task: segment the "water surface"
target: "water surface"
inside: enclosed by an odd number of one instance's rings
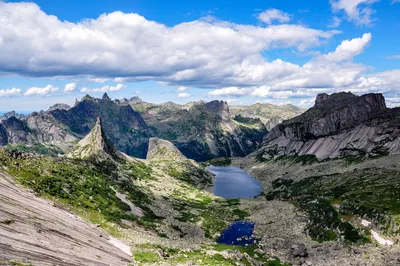
[[[207,169],[216,175],[214,183],[214,187],[213,191],[215,195],[228,199],[253,198],[261,193],[261,183],[248,174],[247,171],[234,166],[209,166]]]
[[[257,240],[253,238],[254,223],[241,221],[242,222],[236,222],[232,224],[226,229],[224,231],[219,238],[218,237],[217,243],[229,245],[240,245],[242,246],[254,244]]]

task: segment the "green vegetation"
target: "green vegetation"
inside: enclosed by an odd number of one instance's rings
[[[62,159],[43,156],[32,156],[2,149],[0,151],[0,166],[7,170],[11,175],[15,176],[18,181],[24,185],[29,187],[42,196],[51,198],[71,208],[91,221],[103,225],[112,231],[111,233],[118,233],[109,226],[107,222],[119,223],[121,219],[136,221],[140,224],[147,227],[156,228],[155,224],[160,217],[155,216],[154,214],[147,206],[151,201],[149,195],[136,186],[129,180],[119,178],[115,172],[116,166],[111,163],[103,163],[99,165],[87,161]],[[129,199],[144,210],[146,215],[138,221],[136,216],[127,213],[131,208],[119,199],[112,188],[119,190],[126,193]],[[130,170],[126,173],[128,177],[133,179],[138,178],[148,177],[149,174],[143,165],[134,166],[132,162],[126,168]],[[134,175],[130,175],[133,169],[141,169]]]
[[[308,214],[309,218],[309,222],[306,228],[307,233],[316,241],[331,241],[339,239],[353,243],[364,243],[370,240],[359,230],[354,227],[354,225],[347,221],[342,221],[340,214],[336,208],[332,206],[332,202],[339,200],[331,196],[339,195],[334,193],[334,189],[327,194],[320,182],[321,177],[311,177],[295,182],[292,180],[276,179],[272,183],[274,190],[266,195],[267,200],[277,199],[275,198],[290,200],[294,200],[300,208]]]
[[[134,254],[134,258],[138,265],[164,263],[170,265],[176,265],[190,261],[194,262],[197,265],[210,265],[233,266],[239,261],[245,265],[254,265],[249,261],[255,261],[263,263],[267,266],[289,266],[289,264],[282,263],[278,258],[269,258],[259,250],[257,245],[245,246],[231,246],[219,244],[211,246],[202,246],[202,248],[193,250],[183,250],[167,248],[159,245],[144,244],[137,247],[138,249]],[[227,256],[225,251],[231,251],[231,255]],[[242,255],[236,256],[236,251],[237,251]]]
[[[231,158],[227,157],[218,157],[220,158],[215,158],[210,160],[206,162],[204,162],[200,165],[207,167],[205,166],[211,166],[209,165],[216,166],[227,166],[231,165]]]
[[[9,225],[15,223],[15,220],[10,219],[7,219],[0,221],[0,223],[7,225]]]
[[[6,148],[12,151],[27,152],[35,152],[44,155],[56,156],[59,154],[64,154],[64,152],[59,148],[55,146],[51,145],[47,146],[40,144],[29,146],[28,146],[24,144],[16,144],[14,145],[7,145]]]

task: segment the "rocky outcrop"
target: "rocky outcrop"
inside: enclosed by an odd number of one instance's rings
[[[16,118],[21,120],[25,118],[25,115],[16,113],[15,111],[11,111],[6,113],[5,113],[1,116],[0,117],[0,121],[2,121],[7,119],[11,117],[16,117]]]
[[[105,133],[108,137],[111,143],[119,150],[129,155],[141,158],[145,157],[147,152],[148,140],[150,136],[146,122],[142,118],[140,114],[132,109],[128,104],[120,104],[112,101],[106,93],[100,100],[87,95],[79,102],[75,106],[68,110],[62,110],[58,109],[50,112],[58,121],[65,125],[74,133],[82,137],[88,134],[95,125],[97,117],[100,117],[103,123],[102,125]]]
[[[148,151],[146,159],[153,165],[160,169],[172,177],[192,183],[199,185],[203,185],[207,186],[212,184],[213,175],[209,172],[201,168],[196,162],[185,157],[177,148],[174,144],[166,140],[155,138],[150,138]]]
[[[97,121],[95,125],[88,135],[78,143],[74,149],[69,153],[68,152],[67,157],[71,158],[88,159],[93,160],[98,162],[110,160],[121,161],[124,157],[121,152],[115,149],[104,133],[102,126],[101,118],[97,118]]]
[[[71,147],[73,142],[74,142],[78,139],[67,127],[63,125],[58,121],[51,115],[45,112],[39,112],[41,113],[34,112],[26,118],[26,122],[28,127],[33,133],[37,141],[41,143],[51,144],[62,148],[66,148]]]
[[[8,144],[17,144],[21,143],[29,145],[33,145],[38,143],[38,142],[34,135],[32,131],[27,125],[25,121],[19,119],[14,116],[11,116],[11,117],[2,121],[2,125],[3,125],[7,133],[8,137]]]
[[[400,134],[400,109],[387,109],[384,98],[381,94],[369,94],[358,96],[348,93],[337,93],[331,95],[323,94],[317,96],[315,106],[299,116],[283,122],[272,130],[265,139],[263,147],[258,153],[267,158],[279,155],[302,155],[309,154],[314,155],[321,159],[352,155],[373,156],[391,153],[395,154],[400,153],[400,142],[398,138]]]

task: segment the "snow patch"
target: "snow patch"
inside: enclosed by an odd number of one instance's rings
[[[122,251],[128,255],[131,256],[133,255],[131,251],[131,249],[130,247],[119,240],[110,236],[110,238],[109,242]]]
[[[390,246],[393,245],[393,242],[389,240],[387,240],[381,237],[376,231],[372,230],[371,231],[371,232],[373,236],[378,243],[382,245],[386,245]]]
[[[372,223],[366,220],[362,219],[361,223],[363,226],[367,227]]]

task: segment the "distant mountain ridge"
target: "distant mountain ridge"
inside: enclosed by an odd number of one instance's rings
[[[122,152],[135,157],[145,158],[147,152],[149,137],[157,137],[171,141],[187,157],[195,160],[202,161],[217,157],[245,156],[260,147],[264,137],[268,132],[263,122],[255,115],[250,117],[236,112],[232,113],[228,104],[222,101],[205,102],[205,101],[192,102],[182,105],[171,102],[160,104],[148,103],[136,96],[129,99],[112,100],[105,94],[99,99],[86,95],[80,101],[76,100],[73,106],[59,103],[52,106],[46,111],[35,112],[26,116],[11,111],[0,118],[0,146],[13,145],[42,146],[44,149],[54,147],[68,153],[76,143],[87,135],[95,125],[97,117],[101,117],[104,132],[115,147]]]
[[[325,94],[318,95],[314,106],[303,114],[292,119],[283,122],[274,128],[265,139],[263,146],[257,153],[267,158],[283,155],[314,155],[321,159],[348,156],[373,156],[389,154],[400,154],[400,108],[391,109],[386,107],[385,100],[382,94],[368,94],[357,96],[351,93],[340,92],[329,95]]]
[[[230,109],[227,103],[222,101],[216,101],[206,102],[202,101],[196,102],[191,102],[185,105],[181,105],[169,102],[162,104],[153,104],[140,101],[136,98],[129,100],[129,104],[136,110],[140,112],[155,137],[171,141],[187,157],[199,161],[203,161],[218,157],[223,157],[244,156],[257,149],[260,145],[267,131],[264,124],[258,119],[243,121],[237,121],[231,114]]]

